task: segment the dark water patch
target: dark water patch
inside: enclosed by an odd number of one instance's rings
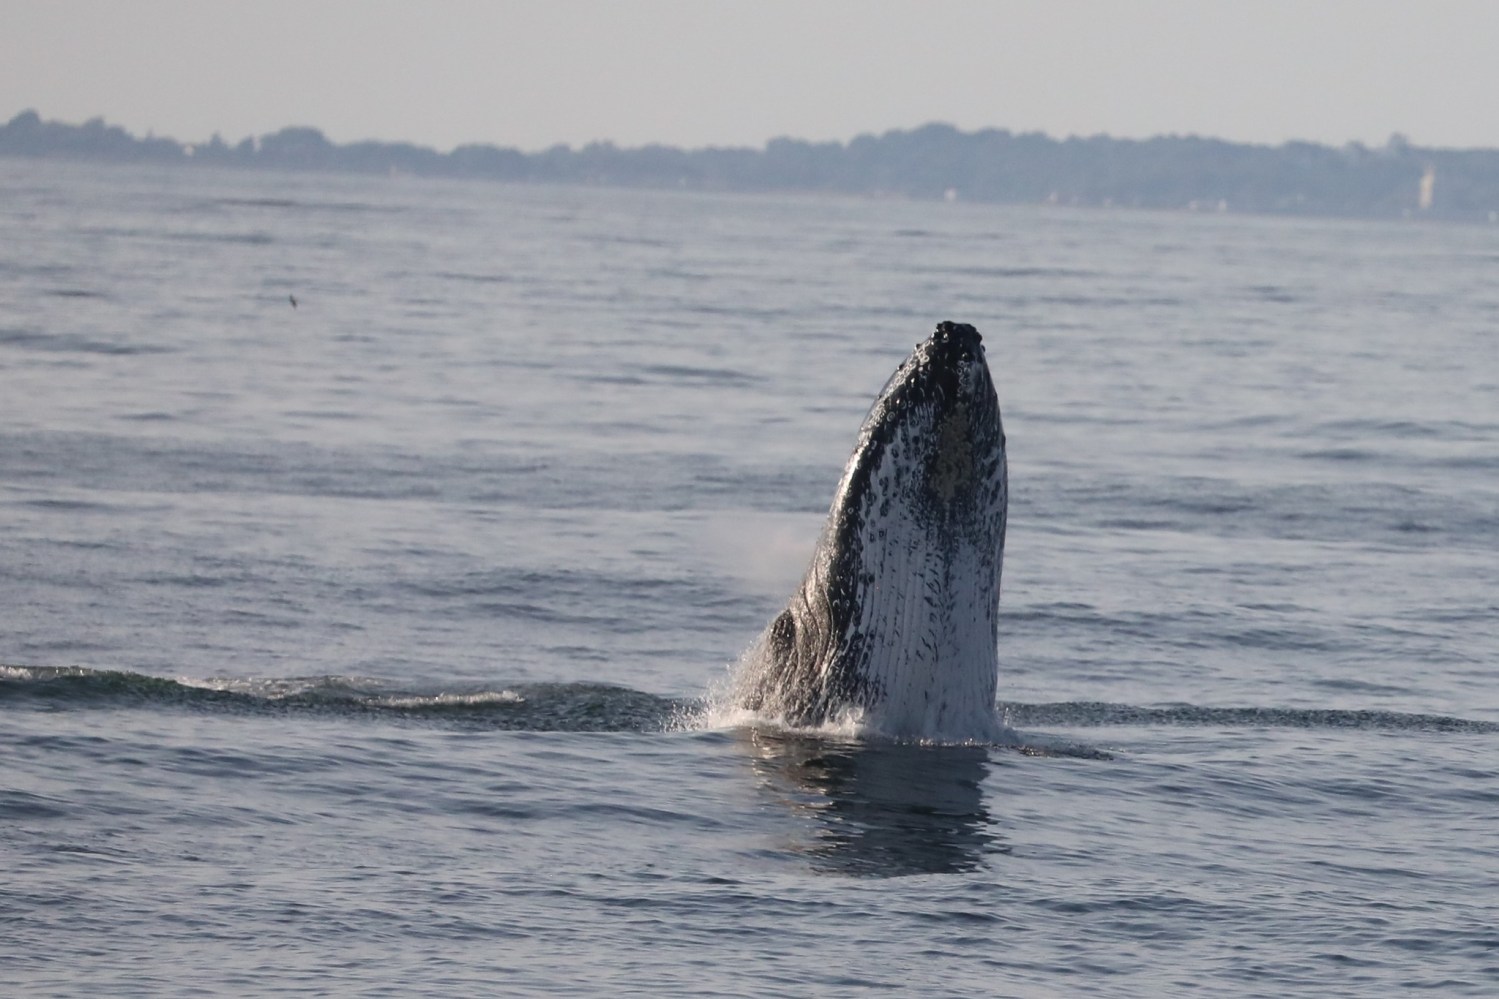
[[[1343,439],[1353,437],[1450,440],[1457,439],[1488,439],[1499,429],[1499,425],[1491,421],[1386,419],[1380,418],[1349,418],[1322,422],[1303,431],[1307,437]]]
[[[647,248],[649,249],[664,248],[672,245],[672,241],[665,238],[633,235],[626,235],[618,233],[608,233],[590,235],[590,241],[606,245]]]
[[[1097,526],[1107,530],[1130,531],[1165,531],[1175,529],[1181,525],[1178,520],[1158,518],[1122,517],[1113,519],[1105,518],[1097,521]]]
[[[757,384],[763,381],[762,378],[740,371],[724,368],[711,368],[682,365],[656,364],[638,366],[636,370],[647,376],[675,381],[713,385],[731,385],[740,386]]]
[[[657,268],[647,271],[647,276],[652,279],[675,280],[697,282],[710,280],[713,275],[699,271],[690,271],[677,268]]]
[[[86,289],[74,288],[55,288],[44,293],[52,297],[74,299],[105,298],[104,293]]]
[[[1032,301],[1038,305],[1053,306],[1078,307],[1107,310],[1111,312],[1141,307],[1158,307],[1175,308],[1186,304],[1184,299],[1168,296],[1146,296],[1140,297],[1077,295],[1049,295],[1035,297]]]
[[[135,581],[148,586],[169,586],[193,589],[216,588],[227,586],[240,582],[239,578],[192,573],[188,574],[176,573],[148,573],[135,577]]]
[[[1254,300],[1282,304],[1296,302],[1300,297],[1296,292],[1284,286],[1265,284],[1248,286],[1245,290],[1246,296]]]
[[[68,280],[75,277],[75,268],[63,264],[59,264],[18,260],[0,261],[0,277],[8,277],[12,276],[60,281]]]
[[[79,227],[77,231],[79,235],[91,238],[120,238],[131,239],[151,235],[154,231],[145,227],[122,225],[95,225]]]
[[[213,203],[230,207],[245,207],[282,209],[299,207],[300,203],[292,199],[280,198],[240,198],[229,197],[216,199]]]
[[[440,279],[470,283],[488,284],[509,283],[514,280],[510,275],[502,274],[488,274],[457,272],[438,272],[433,275]]]
[[[1272,413],[1252,413],[1252,414],[1232,416],[1224,419],[1203,419],[1198,425],[1199,430],[1219,433],[1261,431],[1274,427],[1294,428],[1296,434],[1302,434],[1301,425],[1288,416]]]
[[[95,339],[77,334],[51,334],[38,331],[11,328],[0,330],[0,347],[11,347],[19,349],[64,353],[76,353],[121,356],[172,353],[172,348],[158,345],[125,343]]]
[[[1374,461],[1381,456],[1372,449],[1348,447],[1309,450],[1298,453],[1296,457],[1308,460],[1319,460],[1345,462]]]
[[[614,374],[592,374],[580,373],[574,376],[580,382],[596,384],[605,384],[629,386],[637,386],[647,384],[645,379],[634,375]]]
[[[70,667],[0,666],[0,704],[60,711],[83,709],[166,709],[247,714],[391,720],[465,729],[546,732],[662,732],[688,710],[688,702],[606,684],[588,683],[530,683],[439,692],[398,689],[378,680],[337,676],[189,681],[150,676],[133,672]]]
[[[967,275],[1008,278],[1092,279],[1101,276],[1096,271],[1085,269],[1058,267],[1032,266],[1034,267],[986,268],[973,268],[959,269],[954,272]]]
[[[1217,708],[1182,705],[1147,707],[1099,702],[1060,702],[1039,704],[1001,703],[1001,711],[1007,724],[1018,726],[1089,727],[1128,726],[1206,726],[1230,728],[1339,729],[1397,732],[1435,732],[1469,734],[1499,734],[1499,723],[1476,721],[1448,716],[1372,710],[1300,709],[1264,707]]]
[[[1100,276],[1098,272],[1084,269],[1050,266],[1013,266],[1009,267],[965,266],[915,266],[907,269],[914,273],[946,274],[967,277],[1010,279],[1042,278],[1047,279],[1092,279]]]
[[[269,232],[249,232],[243,233],[221,232],[174,231],[165,234],[165,238],[181,242],[227,244],[253,246],[265,246],[273,244],[277,239]]]
[[[376,213],[395,214],[402,210],[398,205],[380,205],[359,201],[335,201],[303,200],[274,197],[220,197],[212,200],[209,204],[224,207],[266,209],[276,211],[347,213]]]
[[[59,819],[68,817],[70,811],[65,802],[44,796],[20,790],[12,790],[0,788],[0,821],[8,822],[41,819]]]
[[[81,513],[116,513],[120,510],[112,504],[79,500],[68,500],[52,498],[16,501],[13,505],[36,510],[74,514]]]
[[[768,321],[789,320],[798,315],[794,309],[761,305],[735,304],[717,304],[710,302],[694,301],[684,307],[683,311],[694,314],[718,317],[723,316],[742,321],[749,320]],[[842,339],[843,334],[839,334],[837,338]]]
[[[1370,682],[1363,680],[1339,677],[1314,679],[1309,681],[1312,686],[1323,689],[1346,693],[1389,695],[1408,695],[1414,692],[1410,687]]]
[[[1395,531],[1405,534],[1433,534],[1442,532],[1442,528],[1438,525],[1410,520],[1401,520],[1392,525]]]
[[[1028,757],[1050,759],[1067,759],[1101,761],[1112,761],[1117,758],[1114,753],[1088,744],[1050,738],[1033,733],[1026,733],[1020,742],[1002,747]]]

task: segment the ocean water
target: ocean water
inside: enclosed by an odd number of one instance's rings
[[[0,978],[13,995],[616,995],[1286,996],[1495,995],[1499,984],[1499,228],[591,189],[90,166],[0,159]],[[1020,745],[914,745],[745,723],[704,706],[799,579],[864,410],[912,344],[946,318],[981,328],[1006,417],[1012,494],[1001,622],[1000,701]]]

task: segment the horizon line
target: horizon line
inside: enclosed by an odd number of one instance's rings
[[[82,128],[98,123],[104,127],[118,129],[137,141],[169,141],[186,148],[210,145],[215,139],[230,146],[248,140],[257,141],[291,131],[314,132],[334,146],[372,145],[406,145],[447,155],[459,149],[481,147],[516,150],[531,156],[555,150],[583,150],[594,147],[611,148],[628,151],[661,148],[692,152],[721,151],[763,151],[773,143],[787,141],[816,146],[847,147],[863,138],[874,139],[932,129],[947,130],[966,137],[992,133],[1015,137],[1038,136],[1055,143],[1101,141],[1132,143],[1191,140],[1246,148],[1279,149],[1302,146],[1332,149],[1394,150],[1398,149],[1451,152],[1480,152],[1499,151],[1499,146],[1421,146],[1399,131],[1393,131],[1382,146],[1370,146],[1355,139],[1339,144],[1303,139],[1286,139],[1279,143],[1244,141],[1193,132],[1165,132],[1142,137],[1117,136],[1107,132],[1059,136],[1040,129],[1013,130],[1004,126],[992,125],[966,130],[952,123],[934,119],[910,127],[893,126],[879,132],[862,131],[847,139],[808,139],[786,134],[773,136],[759,145],[739,144],[679,145],[664,141],[651,141],[635,145],[623,145],[612,139],[598,138],[581,143],[559,142],[532,149],[485,140],[464,141],[446,149],[407,139],[364,138],[335,142],[317,125],[291,123],[263,133],[246,135],[232,142],[216,129],[206,140],[186,141],[170,135],[158,135],[149,127],[143,133],[133,132],[125,125],[111,123],[104,115],[94,115],[81,122],[44,119],[35,107],[26,107],[12,116],[1,127],[9,127],[30,114],[43,124]]]

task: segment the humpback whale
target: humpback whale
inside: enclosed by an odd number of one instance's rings
[[[943,321],[896,370],[872,405],[838,486],[825,527],[800,587],[748,652],[734,681],[737,706],[799,726],[846,721],[897,738],[989,738],[1001,729],[996,713],[998,609],[1007,511],[1007,462],[1000,408],[979,332],[971,325]]]

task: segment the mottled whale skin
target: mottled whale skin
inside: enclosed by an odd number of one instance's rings
[[[800,587],[746,657],[735,686],[738,706],[800,727],[847,720],[891,737],[986,738],[996,734],[997,622],[1007,511],[1007,462],[1000,408],[979,333],[971,325],[943,322],[896,371],[871,407],[837,490],[825,528]]]

